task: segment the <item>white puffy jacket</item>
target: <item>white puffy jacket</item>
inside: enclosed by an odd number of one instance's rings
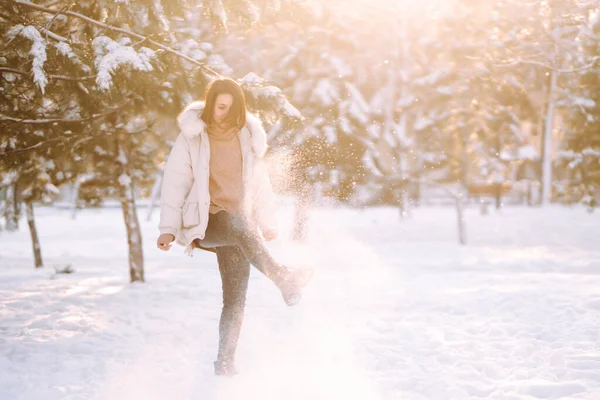
[[[162,185],[159,229],[161,234],[173,234],[178,244],[188,247],[187,251],[191,250],[191,242],[196,239],[203,239],[206,231],[209,215],[210,198],[209,189],[209,172],[210,146],[205,124],[200,117],[204,106],[204,102],[193,102],[186,107],[177,119],[181,131],[167,160]],[[242,154],[244,196],[242,202],[245,215],[250,216],[258,225],[262,232],[269,230],[276,231],[274,196],[267,170],[263,157],[267,148],[266,134],[259,118],[248,112],[246,126],[238,132]]]

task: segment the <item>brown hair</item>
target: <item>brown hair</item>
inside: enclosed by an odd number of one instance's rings
[[[232,79],[228,78],[222,78],[213,81],[207,86],[205,96],[205,106],[200,118],[208,125],[214,124],[214,111],[216,100],[219,94],[232,94],[233,101],[227,117],[226,123],[237,127],[242,130],[246,123],[246,103],[243,91],[239,84]]]

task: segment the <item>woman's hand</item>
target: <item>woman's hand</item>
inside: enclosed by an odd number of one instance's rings
[[[164,251],[168,251],[171,247],[170,243],[174,241],[174,235],[170,234],[162,234],[158,237],[157,242],[157,247],[162,250]]]
[[[266,241],[271,241],[277,238],[278,234],[277,230],[273,229],[262,231],[263,237]]]

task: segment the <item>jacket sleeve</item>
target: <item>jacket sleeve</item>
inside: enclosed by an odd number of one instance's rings
[[[171,234],[175,237],[182,225],[182,207],[190,191],[193,184],[193,175],[189,150],[189,146],[185,138],[180,133],[168,157],[164,172],[161,191],[159,229],[161,234]]]
[[[265,161],[262,159],[258,159],[255,163],[254,168],[255,194],[253,208],[254,216],[262,232],[271,231],[278,231],[277,221],[276,202],[275,194],[272,187]]]

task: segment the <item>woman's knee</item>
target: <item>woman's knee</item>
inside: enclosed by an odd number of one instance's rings
[[[230,298],[224,297],[223,302],[223,312],[227,311],[233,313],[243,313],[245,308],[246,301],[245,297],[234,297]]]
[[[234,240],[238,245],[252,238],[253,233],[251,225],[246,219],[239,217],[232,217],[231,226],[231,234]]]

